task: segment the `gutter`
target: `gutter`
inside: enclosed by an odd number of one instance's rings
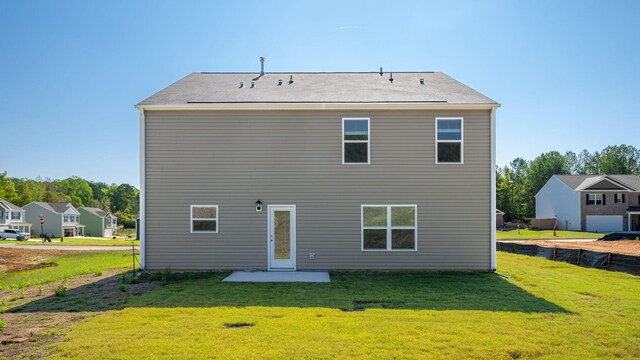
[[[193,103],[164,105],[151,105],[139,104],[134,107],[140,111],[147,110],[180,111],[183,110],[198,111],[211,110],[266,110],[449,110],[453,109],[462,110],[494,110],[502,106],[498,103],[478,104],[454,104],[438,102],[430,103],[413,103],[409,102],[387,103],[295,103],[278,102],[270,103],[265,102],[259,103],[221,103],[191,102]]]

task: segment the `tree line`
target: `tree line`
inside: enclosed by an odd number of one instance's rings
[[[549,179],[553,174],[574,175],[599,174],[605,175],[624,174],[632,174],[640,176],[640,149],[627,145],[609,146],[602,150],[591,153],[585,149],[577,154],[571,151],[562,154],[556,151],[544,153],[530,161],[520,158],[513,159],[509,165],[497,169],[496,196],[497,208],[505,213],[505,220],[522,220],[535,217],[535,195]]]
[[[112,213],[124,227],[131,228],[135,227],[135,217],[139,210],[139,190],[128,184],[107,184],[103,182],[93,182],[75,176],[61,180],[52,180],[47,178],[25,179],[8,177],[6,172],[1,172],[0,177],[0,197],[18,206],[23,206],[33,201],[46,202],[69,202],[76,207],[84,206],[91,207],[96,207]]]

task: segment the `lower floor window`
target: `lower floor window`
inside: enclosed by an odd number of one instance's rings
[[[218,233],[218,205],[191,205],[191,233]]]
[[[362,250],[382,250],[386,251],[401,250],[415,250],[417,241],[417,209],[416,205],[362,205],[361,210],[361,218]]]

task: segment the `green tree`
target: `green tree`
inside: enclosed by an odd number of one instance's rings
[[[608,146],[598,154],[597,161],[598,172],[601,174],[631,174],[640,175],[640,150],[632,146],[625,145],[612,146]]]
[[[58,182],[64,194],[70,198],[70,202],[76,207],[90,205],[93,199],[93,191],[88,182],[81,178],[74,176]]]
[[[13,203],[19,202],[19,196],[13,179],[7,177],[5,171],[0,174],[0,198],[1,198]]]

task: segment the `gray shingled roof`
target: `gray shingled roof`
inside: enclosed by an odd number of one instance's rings
[[[53,212],[62,214],[63,213],[68,209],[70,204],[65,202],[33,202]]]
[[[1,203],[7,208],[14,210],[23,210],[22,208],[7,201],[3,199],[0,199],[0,203]]]
[[[80,207],[80,208],[96,215],[103,218],[107,216],[110,213],[98,208],[86,207]]]
[[[631,188],[636,190],[640,190],[640,177],[633,175],[555,175],[558,179],[562,181],[574,190],[578,189],[585,181],[590,182],[596,180],[600,180],[606,176],[627,186]]]
[[[393,73],[393,82],[389,81],[390,73],[380,74],[376,72],[289,72],[267,73],[261,77],[256,73],[203,73],[190,74],[141,102],[137,105],[174,105],[216,103],[423,103],[446,104],[498,104],[493,100],[441,72],[405,72]],[[256,84],[255,88],[250,88],[253,80]],[[289,85],[289,80],[292,75],[294,81]],[[420,85],[420,79],[424,79],[424,85]],[[240,82],[244,82],[244,87],[240,88]],[[282,80],[282,85],[278,85],[278,80]]]

